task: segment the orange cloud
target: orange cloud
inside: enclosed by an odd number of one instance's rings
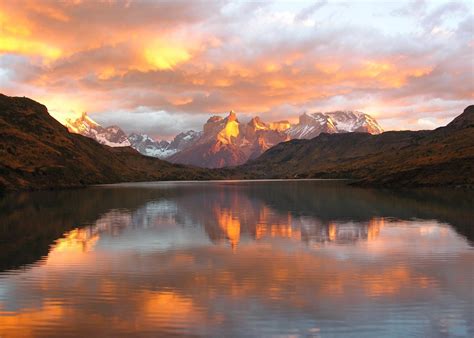
[[[173,43],[168,41],[157,41],[152,43],[150,47],[145,48],[144,52],[144,56],[146,60],[152,69],[165,70],[171,70],[177,65],[184,62],[188,61],[191,57],[190,52],[185,48],[181,46],[173,45]]]
[[[26,5],[27,9],[32,11],[33,12],[38,14],[43,15],[54,20],[60,21],[63,22],[69,22],[71,19],[62,9],[54,6],[56,4],[52,3],[51,6],[44,1],[40,3],[29,3]]]
[[[44,57],[47,59],[57,59],[62,53],[60,49],[42,42],[38,41],[24,39],[11,37],[0,36],[0,53],[14,53],[30,55],[39,55]]]
[[[52,110],[75,110],[78,106],[90,112],[125,110],[134,113],[139,107],[173,113],[206,114],[227,111],[233,108],[239,112],[272,115],[268,119],[293,119],[305,110],[381,108],[377,115],[401,118],[407,123],[417,119],[402,115],[420,111],[426,106],[426,97],[441,100],[444,109],[465,105],[474,93],[471,68],[472,52],[463,52],[466,46],[472,46],[472,39],[467,34],[471,26],[460,21],[458,29],[448,39],[444,36],[428,37],[401,33],[390,40],[376,29],[368,30],[338,22],[316,29],[288,19],[291,15],[278,13],[256,16],[246,13],[226,14],[225,4],[196,1],[191,4],[167,2],[62,2],[21,0],[19,6],[17,2],[0,3],[0,68],[7,69],[9,94],[30,95],[47,103],[55,101],[54,96],[73,98],[71,104],[55,105]],[[284,24],[278,20],[285,17]]]
[[[17,20],[11,17],[0,9],[0,55],[3,53],[14,53],[33,56],[35,55],[44,57],[49,60],[58,58],[62,53],[60,48],[44,41],[39,40],[32,36],[32,30],[27,21],[21,20]]]

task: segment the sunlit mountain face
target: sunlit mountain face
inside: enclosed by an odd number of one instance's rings
[[[314,335],[345,335],[356,332],[358,336],[383,336],[388,332],[407,332],[407,334],[437,336],[447,333],[468,337],[474,326],[469,312],[472,305],[472,280],[466,273],[472,266],[472,195],[458,190],[425,190],[398,192],[358,189],[336,182],[307,181],[235,182],[172,183],[148,183],[89,188],[75,191],[58,191],[11,195],[0,200],[3,225],[0,229],[0,243],[8,243],[0,253],[0,334],[7,336],[124,335],[219,335],[251,336],[283,334]]]
[[[233,108],[247,122],[256,115],[268,122],[287,120],[295,124],[303,112],[361,111],[374,117],[384,129],[431,129],[445,124],[472,101],[474,89],[472,70],[473,43],[472,38],[473,5],[471,1],[395,2],[316,2],[308,1],[251,3],[210,1],[176,2],[131,1],[105,2],[71,1],[65,2],[22,0],[0,2],[0,86],[2,93],[13,96],[28,96],[46,105],[59,121],[76,120],[85,111],[102,126],[118,125],[128,134],[133,132],[168,141],[181,132],[199,129],[210,115],[218,114],[222,116]]]

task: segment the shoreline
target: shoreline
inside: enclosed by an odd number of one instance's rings
[[[281,182],[317,181],[322,182],[344,182],[348,185],[357,188],[365,189],[390,190],[435,189],[464,190],[469,191],[474,190],[474,186],[469,184],[463,185],[424,185],[404,186],[377,184],[372,184],[359,180],[347,178],[276,178],[274,179],[266,178],[260,179],[226,179],[176,180],[142,181],[127,181],[112,183],[96,183],[85,185],[55,186],[42,188],[29,187],[24,189],[3,189],[0,186],[0,197],[9,194],[30,192],[53,191],[63,191],[81,189],[104,187],[125,188],[132,187],[150,187],[179,184],[195,184],[218,183],[239,183],[246,182],[250,183]]]

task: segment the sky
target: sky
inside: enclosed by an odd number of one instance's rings
[[[0,92],[7,95],[30,97],[46,105],[52,115],[61,120],[85,112],[104,126],[117,124],[127,132],[145,132],[157,138],[168,139],[187,129],[200,130],[209,116],[234,110],[242,120],[258,115],[267,122],[285,119],[295,123],[303,112],[357,110],[372,114],[385,130],[414,129],[431,129],[445,124],[474,102],[474,2],[470,1],[305,1],[271,2],[219,1],[98,1],[0,0]]]

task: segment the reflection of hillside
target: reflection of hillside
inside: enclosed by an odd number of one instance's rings
[[[56,240],[50,251],[54,251],[56,253],[64,252],[77,253],[92,251],[95,245],[100,238],[101,234],[106,233],[113,236],[120,234],[122,230],[134,224],[133,222],[131,213],[121,211],[113,210],[103,215],[92,225],[74,229],[64,234],[64,236]]]
[[[36,261],[47,254],[52,243],[66,232],[87,225],[97,226],[101,219],[111,228],[107,231],[118,232],[126,226],[148,227],[169,222],[192,226],[202,226],[212,241],[229,241],[233,247],[245,237],[261,240],[273,238],[287,238],[310,242],[334,242],[343,243],[358,240],[370,240],[376,238],[384,218],[407,219],[434,219],[452,225],[456,230],[472,241],[474,237],[474,228],[470,225],[474,216],[471,208],[474,203],[474,193],[465,191],[423,190],[399,192],[354,188],[335,182],[299,181],[281,181],[277,182],[205,183],[183,183],[138,187],[110,187],[63,191],[13,194],[0,198],[0,212],[2,219],[0,230],[0,270],[13,268]],[[122,213],[131,219],[114,225],[103,218],[112,211]]]
[[[261,189],[258,184],[247,184],[246,189],[242,189],[252,200],[261,200],[274,209],[284,213],[291,212],[294,217],[299,215],[315,217],[325,222],[336,220],[348,220],[366,222],[373,218],[390,218],[406,220],[417,218],[426,220],[435,219],[453,226],[455,230],[470,240],[474,242],[474,228],[471,223],[474,216],[472,208],[474,204],[474,191],[459,189],[454,190],[442,189],[426,189],[391,191],[387,190],[366,189],[351,187],[341,183],[326,181],[309,181],[305,182],[291,181],[285,181],[267,185],[265,189]]]

